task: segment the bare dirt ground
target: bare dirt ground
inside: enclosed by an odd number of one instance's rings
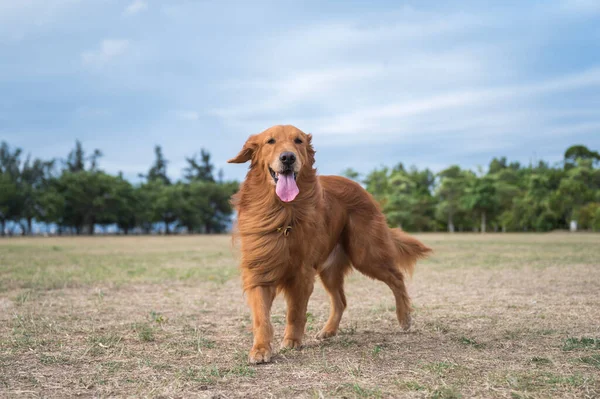
[[[209,397],[214,398],[255,397],[336,397],[483,398],[600,397],[600,235],[555,233],[543,235],[527,234],[450,235],[426,234],[418,236],[435,250],[433,258],[419,264],[410,286],[415,308],[413,329],[405,334],[396,322],[392,295],[388,288],[355,272],[347,281],[348,308],[342,320],[342,334],[323,342],[312,338],[327,320],[328,298],[318,283],[310,302],[304,349],[279,353],[271,365],[249,366],[246,361],[251,342],[250,316],[242,296],[230,236],[47,238],[0,240],[0,397]],[[272,316],[278,345],[286,319],[283,300],[278,297]]]

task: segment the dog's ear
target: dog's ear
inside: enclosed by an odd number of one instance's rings
[[[252,159],[254,153],[258,147],[258,144],[256,138],[256,134],[248,138],[244,145],[242,149],[237,156],[227,161],[229,163],[244,163]]]
[[[315,151],[312,144],[312,134],[308,134],[306,135],[308,147],[307,148],[308,162],[311,166],[314,164],[315,160]]]

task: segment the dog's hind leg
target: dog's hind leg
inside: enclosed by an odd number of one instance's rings
[[[353,266],[364,275],[383,282],[391,289],[395,297],[397,318],[402,328],[407,331],[410,327],[411,321],[410,313],[411,309],[410,300],[404,281],[405,277],[401,270],[398,257],[398,250],[390,232],[385,224],[385,220],[381,216],[380,220],[371,221],[371,234],[356,234],[356,230],[350,229],[345,241],[345,248]],[[364,225],[368,225],[369,221],[360,221]]]
[[[410,329],[411,323],[411,308],[410,299],[404,281],[404,276],[393,261],[392,262],[375,265],[357,263],[353,263],[353,266],[362,273],[372,278],[385,282],[392,291],[395,298],[397,319],[404,330]]]
[[[397,229],[389,229],[384,216],[375,205],[371,204],[371,210],[366,204],[361,212],[357,212],[349,218],[343,238],[344,248],[349,257],[354,268],[369,277],[385,282],[393,293],[395,298],[397,319],[404,330],[409,330],[411,323],[411,310],[410,299],[405,284],[405,273],[410,274],[417,259],[426,257],[430,249],[414,238]]]
[[[324,286],[330,297],[330,305],[331,305],[329,318],[325,326],[315,337],[319,339],[324,339],[336,335],[344,311],[347,305],[344,290],[344,276],[350,269],[350,265],[349,260],[346,255],[339,246],[327,261],[319,275]]]

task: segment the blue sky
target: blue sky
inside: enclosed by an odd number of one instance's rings
[[[314,135],[319,172],[333,175],[350,166],[364,173],[376,167],[400,162],[439,170],[453,163],[472,168],[486,165],[493,155],[526,162],[540,158],[558,162],[566,147],[577,142],[600,150],[600,0],[579,0],[486,2],[452,1],[376,2],[264,1],[53,0],[0,0],[0,138],[40,158],[65,157],[78,138],[89,151],[97,147],[105,153],[99,164],[109,172],[121,171],[133,180],[153,162],[153,145],[162,144],[172,177],[179,177],[187,157],[206,147],[227,178],[242,178],[246,168],[225,163],[238,152],[247,136],[275,124],[293,124]]]

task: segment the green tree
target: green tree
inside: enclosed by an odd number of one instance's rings
[[[40,206],[36,220],[48,224],[55,223],[58,227],[58,233],[61,234],[64,228],[67,226],[65,212],[66,214],[66,206],[65,199],[62,193],[61,183],[59,178],[50,178],[40,194],[39,201]]]
[[[518,168],[512,168],[508,167],[493,169],[490,166],[490,171],[489,175],[494,181],[498,208],[497,210],[498,218],[495,222],[500,225],[503,231],[507,231],[507,220],[511,220],[509,214],[513,206],[515,198],[523,197],[524,190],[521,185]],[[495,170],[497,171],[491,174],[491,170]]]
[[[360,179],[360,173],[355,170],[352,168],[346,168],[346,169],[342,171],[341,175],[347,178],[358,182]]]
[[[165,180],[160,179],[150,180],[141,187],[143,194],[145,203],[149,205],[148,209],[149,213],[143,218],[153,224],[158,223],[163,223],[165,234],[171,234],[171,226],[177,219],[177,211],[181,204],[181,184],[177,184],[173,185],[165,183]]]
[[[597,194],[600,189],[600,170],[593,168],[593,161],[589,159],[578,158],[572,167],[568,169],[565,177],[561,179],[557,190],[553,192],[551,204],[561,215],[566,225],[572,220],[578,219],[580,209],[588,203],[595,201]]]
[[[0,147],[0,226],[2,229],[1,235],[5,235],[7,222],[12,221],[17,222],[20,220],[22,212],[23,195],[20,190],[20,170],[21,160],[20,158],[22,151],[19,147],[12,150],[6,142],[1,142]]]
[[[467,185],[463,199],[463,203],[466,209],[481,217],[481,222],[480,231],[485,234],[486,230],[487,224],[487,219],[496,212],[498,204],[498,199],[496,195],[496,187],[492,178],[486,175],[482,176],[477,176],[473,175],[468,180]]]
[[[180,205],[177,211],[177,216],[180,226],[185,227],[188,233],[221,233],[226,229],[230,222],[230,216],[233,211],[229,199],[238,189],[237,182],[218,183],[205,181],[195,181],[188,185],[184,185],[180,193],[181,197]]]
[[[585,230],[600,231],[600,202],[591,202],[580,208],[578,218],[578,228]]]
[[[167,174],[167,166],[168,162],[163,155],[161,146],[157,145],[155,148],[155,161],[149,170],[147,175],[145,176],[148,181],[154,181],[158,180],[167,185],[172,184]]]
[[[506,157],[502,157],[500,158],[493,158],[489,165],[488,172],[490,174],[494,174],[499,172],[502,170],[506,169],[508,166]]]
[[[184,170],[184,178],[188,181],[203,181],[214,182],[215,180],[213,174],[214,165],[212,165],[210,160],[211,156],[209,152],[202,148],[199,155],[195,155],[190,158],[185,158],[188,165]]]
[[[132,184],[119,175],[114,181],[112,187],[111,194],[116,200],[113,205],[114,207],[112,211],[114,215],[114,220],[120,230],[126,235],[137,226],[141,224],[143,219],[140,210],[141,200],[140,191],[135,188]]]
[[[16,208],[19,201],[19,197],[16,183],[15,183],[10,175],[5,172],[0,172],[0,235],[4,236],[6,233],[6,223],[11,220],[14,215],[14,211]]]
[[[435,194],[437,199],[436,212],[438,219],[446,223],[448,231],[452,233],[455,231],[455,220],[456,216],[464,212],[463,202],[462,198],[465,192],[467,185],[467,174],[458,166],[454,165],[438,173],[439,181]]]
[[[69,153],[66,162],[65,160],[66,169],[72,173],[88,170],[97,170],[98,160],[102,155],[102,152],[97,149],[94,150],[91,156],[87,157],[80,141],[76,140],[75,148]],[[86,169],[86,161],[89,161],[89,168]]]
[[[31,161],[29,156],[24,163],[21,170],[20,175],[19,189],[21,194],[22,208],[21,218],[25,219],[26,223],[26,232],[32,235],[32,225],[34,219],[41,219],[44,212],[42,199],[43,193],[47,190],[52,171],[54,165],[54,161],[44,161],[37,159]]]
[[[369,173],[365,178],[363,182],[365,185],[367,191],[383,206],[385,206],[386,197],[389,190],[389,169],[385,167],[381,169],[376,169]]]
[[[503,225],[510,230],[527,231],[531,230],[536,231],[547,231],[557,227],[558,216],[550,205],[550,197],[553,191],[553,178],[547,172],[546,168],[537,169],[524,169],[522,176],[525,180],[525,185],[520,195],[514,198],[510,209],[503,212],[500,218]]]
[[[62,165],[62,170],[56,171],[55,162],[22,157],[21,148],[11,148],[6,142],[0,143],[0,234],[13,233],[18,225],[23,233],[31,233],[34,223],[57,224],[59,233],[69,231],[79,234],[93,234],[95,226],[115,226],[125,235],[138,228],[147,234],[161,228],[168,234],[184,230],[190,233],[217,233],[227,230],[232,212],[229,198],[238,188],[237,182],[226,182],[220,169],[216,181],[209,151],[204,150],[187,160],[182,180],[172,182],[167,175],[167,163],[160,146],[155,147],[156,158],[141,184],[133,185],[120,174],[113,176],[99,169],[98,161],[102,154],[96,149],[88,156],[81,143],[77,141]],[[525,166],[501,156],[490,161],[487,174],[477,173],[452,166],[435,175],[427,169],[405,168],[401,163],[392,168],[382,167],[367,174],[362,183],[380,205],[390,225],[410,230],[435,230],[444,226],[450,231],[469,229],[479,225],[482,232],[491,227],[505,231],[544,231],[567,228],[572,220],[576,220],[582,229],[600,230],[600,174],[598,153],[580,144],[566,149],[563,163],[551,165],[543,161]],[[342,173],[356,181],[361,176],[351,168]]]
[[[62,223],[68,227],[73,228],[77,234],[94,234],[94,228],[96,224],[106,225],[115,223],[117,219],[115,210],[119,201],[114,189],[116,177],[107,174],[101,171],[83,171],[75,172],[65,171],[57,181],[58,190],[64,201]]]
[[[591,150],[585,146],[581,145],[573,145],[566,150],[564,156],[564,161],[566,170],[567,169],[574,167],[578,159],[585,160],[589,160],[593,163],[600,161],[600,153]]]
[[[0,173],[3,173],[9,175],[13,181],[16,181],[20,173],[20,157],[23,151],[19,148],[16,148],[12,151],[9,146],[5,141],[0,144]]]
[[[401,163],[392,169],[384,168],[371,172],[364,181],[366,187],[380,204],[390,226],[399,226],[404,229],[421,231],[433,228],[434,222],[434,200],[431,193],[434,182],[434,174],[428,170],[420,171],[413,166],[408,172]]]

